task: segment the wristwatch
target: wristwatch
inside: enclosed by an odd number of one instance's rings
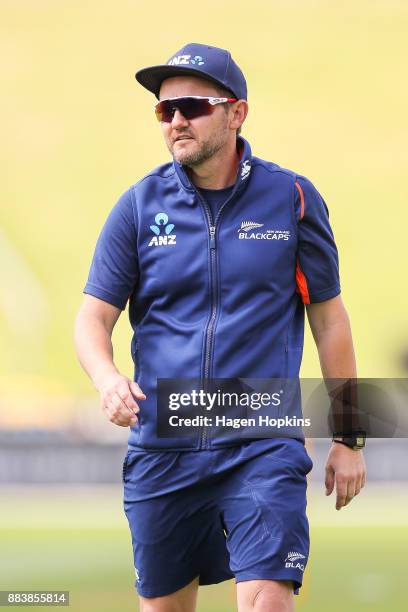
[[[340,443],[345,445],[354,450],[359,450],[365,447],[366,433],[362,431],[358,431],[347,434],[341,432],[333,434],[332,441]]]

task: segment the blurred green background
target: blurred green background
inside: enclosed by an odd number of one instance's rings
[[[408,45],[408,3],[404,0],[266,0],[189,3],[77,0],[2,0],[0,7],[1,142],[0,301],[0,428],[64,424],[83,401],[97,401],[95,392],[76,362],[71,331],[100,227],[120,194],[156,165],[169,159],[152,107],[155,99],[133,80],[136,69],[164,61],[186,42],[205,42],[230,49],[248,80],[250,113],[242,131],[256,154],[309,177],[326,199],[340,254],[342,292],[352,323],[360,377],[404,376],[401,354],[408,346],[406,260],[407,193],[407,80],[404,76]],[[79,610],[132,610],[132,566],[126,525],[118,525],[116,512],[105,527],[46,528],[53,515],[53,495],[45,495],[38,514],[47,518],[42,531],[37,523],[23,529],[9,524],[16,508],[3,516],[1,536],[2,549],[1,588],[40,586],[72,588]],[[314,524],[314,554],[302,604],[304,610],[401,610],[403,553],[406,549],[407,526],[398,528],[386,510],[378,525],[364,526],[369,510],[354,527]],[[129,324],[125,313],[115,329],[116,361],[123,372],[131,376]],[[233,610],[230,585],[204,589],[201,610]],[[308,331],[302,372],[303,376],[320,376],[318,358]],[[366,568],[361,584],[355,573],[363,564]],[[342,599],[344,594],[358,597],[346,606]],[[384,506],[388,496],[378,495]],[[399,500],[397,493],[387,506]]]

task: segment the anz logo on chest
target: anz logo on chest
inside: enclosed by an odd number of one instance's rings
[[[175,225],[171,223],[168,223],[169,219],[167,213],[161,212],[157,213],[154,220],[156,223],[150,226],[150,230],[155,234],[151,239],[148,245],[149,247],[154,246],[167,246],[176,244],[176,234],[171,233],[174,229]]]

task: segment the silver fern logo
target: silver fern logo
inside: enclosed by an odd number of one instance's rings
[[[241,221],[241,226],[238,231],[239,232],[245,231],[246,232],[250,231],[250,230],[258,228],[263,227],[264,224],[257,223],[252,221],[243,221],[242,223]]]
[[[305,555],[295,551],[288,552],[285,561],[285,568],[297,569],[304,572],[305,568],[305,559],[306,559]]]
[[[241,180],[242,180],[246,179],[249,175],[251,170],[251,165],[249,160],[244,160],[243,164],[242,162],[241,173]]]
[[[296,561],[300,559],[305,559],[305,556],[300,553],[296,552],[289,552],[287,555],[285,562],[286,561],[292,561],[292,562]]]

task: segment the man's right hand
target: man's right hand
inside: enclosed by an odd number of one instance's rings
[[[132,381],[119,373],[115,373],[108,376],[98,388],[100,395],[102,408],[110,421],[119,426],[126,427],[136,425],[138,421],[137,414],[140,409],[134,398],[138,400],[143,400],[147,398],[136,382]]]

